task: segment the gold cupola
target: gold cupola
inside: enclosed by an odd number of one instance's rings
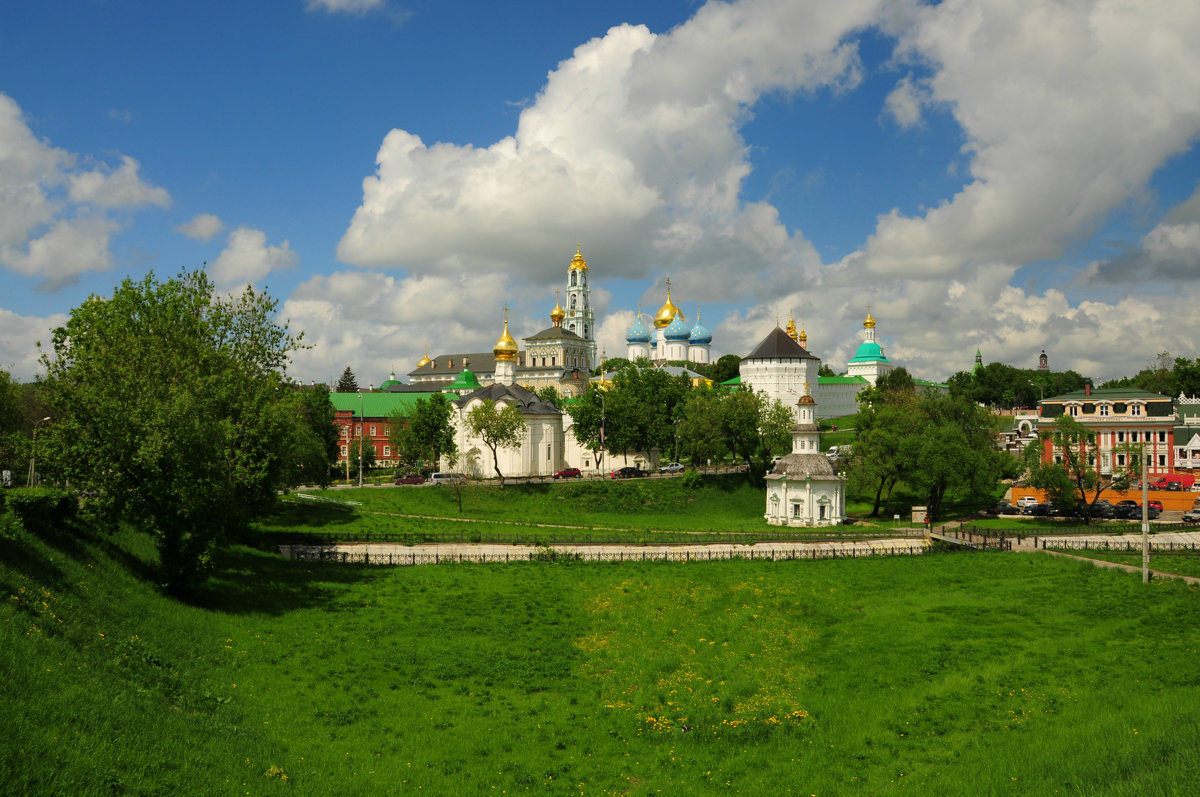
[[[876,321],[872,316],[870,310],[870,306],[868,306],[868,313],[863,323],[863,327],[866,329],[873,329],[876,325]]]
[[[556,289],[556,304],[550,315],[554,327],[560,327],[565,317],[565,312],[561,306],[559,299],[559,293]]]
[[[505,314],[504,331],[497,341],[493,349],[493,353],[497,361],[515,361],[519,348],[509,332],[508,325],[508,311],[505,307]]]
[[[670,278],[666,279],[667,299],[663,306],[659,309],[654,318],[654,324],[655,328],[664,328],[670,325],[675,318],[681,314],[680,310],[671,302],[670,285]]]
[[[588,266],[586,261],[581,254],[581,245],[577,244],[577,251],[572,260],[569,266],[569,270],[584,271],[588,271]]]
[[[804,328],[802,325],[797,338],[798,342],[802,345],[807,342],[808,337]]]
[[[789,321],[785,330],[787,335],[794,340],[797,340],[797,329],[791,312],[789,312]]]
[[[428,355],[428,349],[426,345],[424,356],[416,363],[418,368],[427,366],[431,361]]]

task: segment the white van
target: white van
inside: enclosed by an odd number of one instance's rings
[[[1017,500],[1016,505],[1022,509],[1028,506],[1038,505],[1038,499],[1034,496],[1023,496]]]
[[[436,472],[431,474],[428,480],[430,484],[457,484],[465,482],[465,477],[460,474],[444,472]]]

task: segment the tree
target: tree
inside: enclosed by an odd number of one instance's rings
[[[337,392],[346,393],[351,393],[358,392],[359,388],[354,374],[349,365],[347,365],[337,384]]]
[[[348,458],[349,470],[352,479],[357,479],[359,471],[359,451],[361,446],[362,454],[362,468],[364,475],[374,469],[377,457],[374,444],[370,440],[360,437],[356,437],[351,440],[348,447]]]
[[[727,453],[721,427],[721,403],[725,396],[722,391],[715,389],[691,390],[680,407],[676,431],[681,451],[694,465],[703,465],[711,461],[718,461]]]
[[[790,432],[795,420],[793,412],[777,400],[769,401],[764,393],[757,393],[741,390],[726,395],[720,402],[720,427],[727,447],[735,456],[747,464],[751,481],[757,483],[762,481],[774,454],[790,450]]]
[[[327,488],[331,480],[331,469],[336,465],[340,444],[338,428],[334,425],[336,413],[332,404],[328,387],[322,384],[299,388],[303,418],[317,443],[318,447],[307,461],[302,460],[303,482]]]
[[[109,299],[93,296],[71,312],[67,324],[53,331],[53,355],[43,354],[46,393],[55,419],[47,435],[45,452],[87,500],[87,508],[108,525],[124,518],[151,534],[158,548],[163,585],[176,594],[192,591],[207,578],[215,553],[231,532],[273,505],[280,488],[298,484],[303,474],[297,451],[320,451],[321,445],[304,419],[301,395],[284,380],[284,367],[300,340],[275,321],[277,302],[251,288],[229,299],[217,293],[205,272],[197,269],[160,283],[152,273],[137,283],[126,278]]]
[[[605,441],[603,425],[606,420],[603,395],[595,384],[591,384],[580,398],[567,404],[566,409],[572,420],[573,435],[583,447],[592,453],[597,469],[600,469],[603,458]]]
[[[713,379],[714,383],[719,384],[740,375],[740,362],[741,358],[737,355],[731,354],[726,354],[717,359],[712,370],[711,378]]]
[[[1099,460],[1100,455],[1095,432],[1068,415],[1062,415],[1056,419],[1053,429],[1041,432],[1042,445],[1049,448],[1049,459],[1042,461],[1043,447],[1030,445],[1026,449],[1027,464],[1029,468],[1029,484],[1046,492],[1052,504],[1063,510],[1071,510],[1082,506],[1084,518],[1091,524],[1095,505],[1106,489],[1124,489],[1128,487],[1130,475],[1128,466],[1121,467],[1114,461],[1106,474]],[[1131,449],[1127,453],[1126,462],[1135,463],[1139,458],[1135,450]]]
[[[471,410],[468,414],[468,427],[474,435],[478,436],[492,452],[494,469],[503,487],[504,477],[499,468],[498,461],[498,447],[510,448],[519,446],[525,430],[525,421],[518,408],[512,404],[497,404],[493,399],[484,399],[482,403]]]
[[[906,473],[907,461],[904,454],[905,441],[918,435],[922,422],[914,396],[904,402],[875,401],[862,403],[855,419],[855,437],[848,466],[848,488],[853,491],[871,494],[873,502],[871,517],[877,517],[881,507],[889,501],[893,490]]]
[[[20,446],[19,433],[22,423],[20,386],[12,380],[8,371],[0,370],[0,470],[16,470],[15,465],[16,448]]]
[[[456,461],[457,450],[451,418],[454,409],[443,394],[437,393],[417,401],[407,413],[394,412],[389,418],[392,443],[400,460],[411,465],[426,463],[433,469],[437,469],[442,458],[446,457],[452,462]]]
[[[665,450],[673,444],[676,408],[691,389],[690,381],[684,376],[673,376],[640,358],[639,361],[619,369],[613,378],[612,387],[605,394],[607,415],[606,444],[609,451],[618,452],[636,451],[648,454],[655,448]]]
[[[534,391],[538,398],[553,405],[560,410],[564,407],[564,398],[553,385],[548,385],[535,391]]]

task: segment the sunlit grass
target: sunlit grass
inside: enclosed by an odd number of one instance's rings
[[[191,606],[166,600],[147,581],[153,553],[143,538],[126,531],[113,539],[19,540],[0,552],[1,720],[8,732],[0,756],[0,781],[8,793],[322,794],[547,792],[552,793],[777,793],[1098,794],[1182,794],[1200,781],[1195,751],[1200,743],[1200,592],[1044,555],[954,554],[895,559],[669,564],[543,564],[378,568],[288,561],[240,547],[225,559],[208,593]]]

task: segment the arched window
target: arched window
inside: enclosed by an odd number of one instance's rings
[[[576,307],[576,297],[577,296],[573,295],[570,298],[570,307],[573,311]]]
[[[577,285],[577,273],[579,272],[571,271],[571,286]]]

